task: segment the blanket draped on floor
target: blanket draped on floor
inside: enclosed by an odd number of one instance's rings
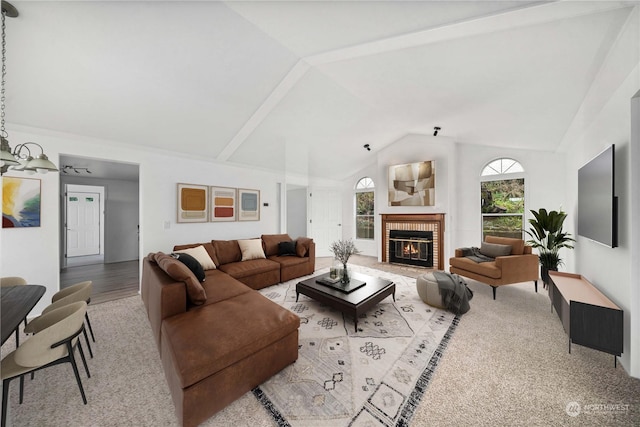
[[[444,306],[450,311],[455,314],[463,314],[470,310],[469,300],[471,300],[473,296],[473,292],[468,288],[465,280],[458,275],[439,271],[435,271],[434,276],[437,282]]]

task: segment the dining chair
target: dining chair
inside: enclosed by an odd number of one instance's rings
[[[21,285],[27,285],[27,281],[24,278],[16,276],[9,276],[0,278],[0,287],[16,286]],[[19,345],[19,325],[15,329],[16,335],[16,349]],[[26,317],[23,320],[26,328],[27,323],[27,319]]]
[[[51,311],[70,304],[81,301],[87,303],[90,299],[92,288],[92,281],[85,281],[64,289],[55,294],[50,305],[44,308],[41,315],[44,315]],[[25,333],[31,334],[36,332],[32,326],[37,318],[29,322],[25,328]],[[91,358],[93,358],[93,354],[89,339],[85,328],[83,332]],[[88,323],[88,316],[85,311],[85,319]]]
[[[80,341],[78,337],[84,328],[84,316],[87,307],[86,302],[82,301],[67,305],[51,311],[47,314],[39,317],[37,325],[44,327],[25,341],[22,345],[2,359],[0,366],[3,390],[2,399],[2,413],[1,426],[5,427],[7,420],[7,407],[10,382],[16,378],[20,377],[20,403],[22,401],[24,382],[24,375],[33,372],[63,363],[70,363],[72,367],[84,404],[87,402],[75,359],[74,354],[76,346],[82,358],[87,375],[90,376]]]
[[[76,292],[80,289],[83,289],[87,287],[87,283],[90,283],[89,287],[92,291],[92,281],[84,281],[64,288],[59,291],[53,295],[52,299],[52,303],[55,303],[63,299]],[[91,335],[93,342],[95,342],[95,339],[92,327],[87,313],[85,319]],[[89,306],[91,299],[91,292],[89,292],[86,302]]]

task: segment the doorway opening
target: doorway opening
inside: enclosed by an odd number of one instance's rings
[[[139,183],[139,165],[66,155],[60,155],[60,196],[61,206],[60,239],[61,243],[60,284],[61,289],[82,281],[89,280],[93,282],[92,302],[101,302],[133,295],[139,293],[139,234],[140,230]]]

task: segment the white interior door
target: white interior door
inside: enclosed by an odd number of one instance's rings
[[[329,189],[314,189],[311,191],[310,204],[311,210],[309,235],[313,238],[316,245],[316,256],[333,256],[329,249],[330,244],[335,241],[342,239],[342,209],[341,196],[339,190]]]
[[[67,257],[94,255],[100,254],[100,247],[101,243],[100,238],[100,193],[88,192],[67,192],[66,201],[67,222],[66,227],[66,242],[67,246],[66,251]]]

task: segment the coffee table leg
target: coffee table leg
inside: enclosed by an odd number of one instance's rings
[[[355,332],[357,333],[358,331],[357,327],[358,319],[357,321],[357,316],[358,315],[354,316]]]
[[[296,302],[298,302],[299,294],[299,292],[296,292]]]

